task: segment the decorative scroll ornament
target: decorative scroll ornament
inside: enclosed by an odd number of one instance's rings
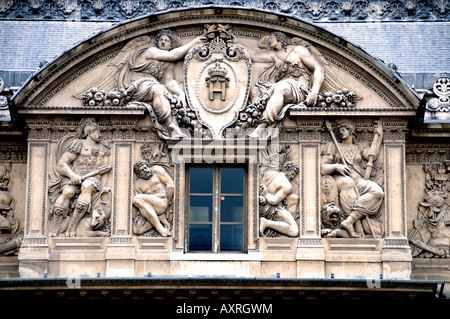
[[[439,77],[435,82],[433,86],[433,91],[437,98],[431,98],[428,102],[426,106],[426,111],[437,112],[450,112],[450,78],[444,77]]]
[[[205,25],[205,35],[208,39],[208,43],[193,47],[188,53],[185,58],[184,70],[186,94],[189,105],[195,112],[199,121],[209,129],[213,138],[220,138],[224,129],[232,124],[237,120],[239,112],[243,110],[246,104],[250,89],[251,71],[251,61],[244,47],[233,43],[233,37],[229,25]]]

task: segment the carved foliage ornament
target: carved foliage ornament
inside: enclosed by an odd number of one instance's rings
[[[45,18],[63,20],[85,19],[115,21],[122,21],[126,19],[135,18],[141,15],[178,8],[190,8],[209,4],[234,7],[239,6],[281,12],[314,21],[331,21],[390,20],[425,20],[448,19],[450,11],[450,2],[446,0],[410,1],[391,1],[383,0],[379,1],[355,0],[339,1],[335,0],[327,1],[299,1],[295,0],[281,1],[234,1],[212,0],[207,2],[199,0],[186,2],[180,1],[158,0],[127,1],[117,0],[25,0],[20,1],[6,0],[0,0],[0,18],[5,19],[15,19],[20,18],[32,20]]]

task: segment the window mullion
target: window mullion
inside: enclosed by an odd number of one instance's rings
[[[214,196],[213,197],[213,251],[214,253],[218,253],[219,249],[220,227],[219,228],[220,218],[219,193],[220,177],[220,168],[216,167],[214,170],[213,187]]]

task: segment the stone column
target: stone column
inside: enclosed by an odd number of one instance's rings
[[[384,278],[409,279],[411,274],[411,253],[407,238],[406,213],[406,188],[405,139],[405,135],[407,131],[407,121],[402,119],[389,119],[383,120],[384,134],[384,148],[385,194],[385,238],[382,251],[383,269],[383,274]]]
[[[47,191],[48,185],[47,181],[50,156],[50,126],[46,124],[29,124],[27,172],[26,202],[25,213],[24,238],[20,250],[18,258],[19,262],[19,271],[20,277],[43,277],[48,271],[48,245],[46,233]]]
[[[296,122],[299,132],[299,160],[298,164],[300,169],[300,237],[298,242],[296,259],[297,261],[297,277],[304,278],[323,278],[325,274],[325,257],[324,248],[320,234],[320,129],[323,121],[315,121],[312,119],[305,123]]]
[[[113,147],[112,151],[113,163],[113,186],[112,190],[113,198],[111,220],[111,236],[107,245],[106,260],[106,276],[134,276],[134,260],[135,254],[131,228],[132,216],[133,173],[133,162],[134,134],[133,127],[126,122],[124,123],[119,119],[112,119],[113,129]]]

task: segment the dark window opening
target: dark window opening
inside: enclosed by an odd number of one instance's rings
[[[245,226],[246,222],[245,195],[246,190],[245,179],[245,169],[241,167],[206,167],[194,166],[188,168],[187,209],[187,251],[192,252],[245,252]]]

